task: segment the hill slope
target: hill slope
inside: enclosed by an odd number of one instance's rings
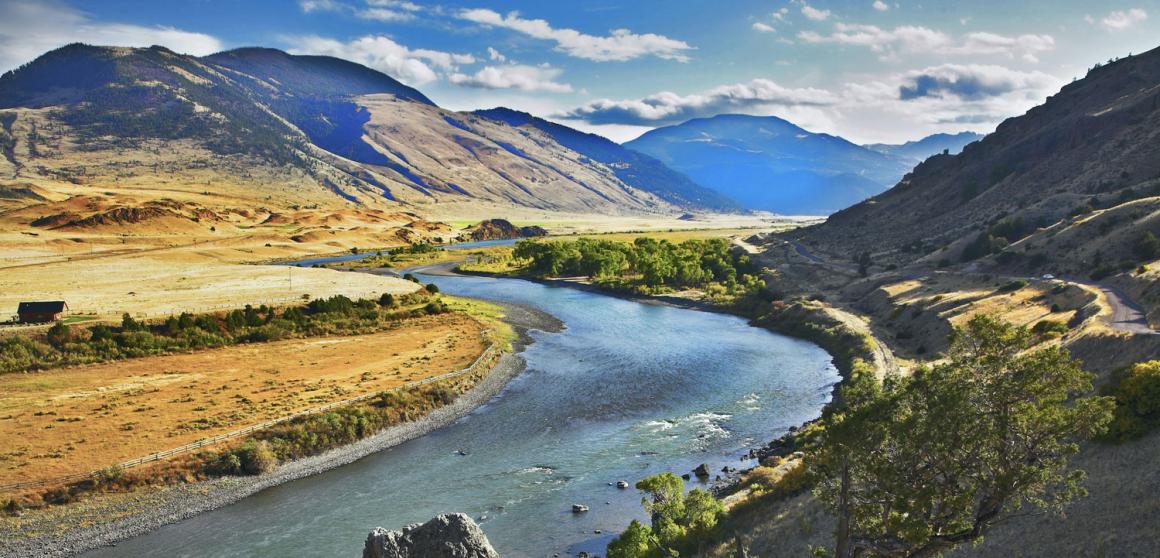
[[[486,119],[441,109],[418,91],[370,68],[334,58],[290,55],[273,49],[245,48],[199,58],[177,54],[162,47],[135,49],[73,44],[49,53],[0,78],[0,143],[4,153],[0,175],[12,180],[60,182],[148,190],[203,192],[217,197],[258,199],[275,205],[380,206],[519,206],[549,210],[612,213],[677,212],[679,207],[622,181],[613,168],[567,148],[539,130],[518,129]]]
[[[683,207],[701,207],[720,210],[737,210],[740,206],[726,196],[697,184],[686,176],[673,170],[655,158],[627,148],[599,135],[587,133],[533,116],[527,113],[503,107],[473,111],[476,115],[503,122],[516,127],[528,126],[546,133],[563,146],[610,167],[620,179],[629,185],[652,193],[665,200]]]
[[[896,159],[851,143],[839,137],[809,132],[780,118],[739,115],[723,115],[715,117],[691,120],[679,125],[659,128],[625,144],[629,148],[652,156],[696,181],[736,200],[746,207],[790,214],[828,214],[880,192],[893,183],[906,172],[909,166]]]
[[[934,134],[918,140],[910,141],[900,144],[868,144],[863,147],[895,157],[913,166],[934,155],[946,152],[951,155],[960,153],[966,145],[983,138],[983,135],[972,132],[962,132],[955,134]]]
[[[920,164],[893,189],[832,215],[824,224],[802,231],[799,236],[817,247],[843,256],[868,250],[901,264],[925,257],[958,261],[986,255],[1035,233],[1037,229],[1059,223],[1062,228],[1094,220],[1091,216],[1134,199],[1160,195],[1160,48],[1098,68],[1023,115],[1004,121],[993,134],[967,146],[960,155],[937,155]],[[1160,227],[1155,215],[1145,212],[1118,224],[1144,230]],[[1113,229],[1099,225],[1079,235],[1086,239],[1100,239]],[[1041,261],[1066,260],[1076,254],[1071,250],[1038,256]],[[966,243],[978,240],[986,232],[979,246],[963,255]],[[1128,247],[1117,247],[1115,252],[1124,253]],[[1013,260],[1030,253],[1005,257]]]

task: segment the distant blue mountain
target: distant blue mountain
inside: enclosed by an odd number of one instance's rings
[[[901,144],[868,144],[863,147],[898,158],[912,165],[917,165],[931,156],[946,152],[952,155],[960,153],[966,145],[983,138],[983,135],[972,132],[962,132],[955,134],[940,133],[928,136],[919,140],[911,141]]]
[[[655,129],[623,145],[654,157],[670,167],[686,174],[696,182],[736,200],[747,208],[772,211],[785,214],[828,214],[880,193],[896,183],[912,167],[901,160],[863,147],[836,136],[812,133],[780,118],[742,115],[720,115],[714,117],[691,120],[683,124]]]
[[[737,202],[719,192],[696,183],[687,176],[670,168],[653,157],[627,148],[599,135],[584,132],[536,117],[528,113],[502,107],[475,111],[474,114],[514,126],[530,126],[545,132],[560,144],[591,159],[610,167],[621,181],[635,188],[649,192],[676,205],[692,209],[712,209],[722,211],[735,211],[742,208]]]

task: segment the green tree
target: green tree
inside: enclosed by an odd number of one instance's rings
[[[1061,347],[1031,350],[1036,338],[1031,332],[989,316],[977,316],[955,332],[947,363],[919,370],[910,378],[890,378],[880,388],[869,378],[858,379],[840,394],[844,404],[830,416],[813,469],[819,476],[817,495],[838,517],[834,554],[839,558],[870,556],[915,558],[937,556],[959,544],[979,541],[991,526],[1025,507],[1055,511],[1082,494],[1083,471],[1067,470],[1067,460],[1078,451],[1077,441],[1102,433],[1111,419],[1113,403],[1108,397],[1090,397],[1091,378]]]
[[[651,519],[651,527],[646,527],[635,521],[616,539],[608,547],[608,558],[645,558],[682,555],[682,551],[696,550],[698,545],[712,536],[719,520],[724,513],[721,503],[707,491],[698,489],[685,493],[683,480],[670,471],[645,478],[636,483],[636,488],[646,493],[641,502]]]

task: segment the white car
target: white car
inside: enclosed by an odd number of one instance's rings
[[[1051,274],[1046,274],[1042,275],[1042,280],[1051,280],[1055,279],[1055,276]]]

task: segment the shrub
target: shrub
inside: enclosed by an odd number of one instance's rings
[[[1133,252],[1137,259],[1141,261],[1151,261],[1160,258],[1160,240],[1151,232],[1146,232],[1138,238],[1133,247]]]
[[[1121,442],[1138,438],[1160,426],[1160,360],[1147,361],[1114,371],[1110,384],[1104,387],[1103,392],[1114,397],[1116,401],[1115,416],[1105,437],[1106,441]]]
[[[999,288],[999,292],[1014,292],[1022,289],[1028,285],[1027,281],[1019,279],[1015,279],[1008,282]]]
[[[1067,333],[1070,330],[1065,322],[1054,320],[1043,320],[1038,322],[1031,328],[1031,332],[1041,337],[1057,337]]]

